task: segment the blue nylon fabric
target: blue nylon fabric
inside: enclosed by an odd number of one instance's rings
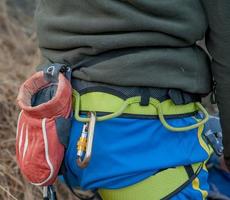
[[[67,168],[67,176],[72,187],[79,186],[85,189],[91,189],[102,188],[113,189],[120,188],[134,184],[154,174],[158,171],[165,168],[190,164],[203,161],[207,159],[208,155],[200,145],[198,138],[197,129],[184,132],[172,132],[164,128],[158,119],[145,119],[123,118],[116,118],[105,121],[96,123],[92,154],[90,162],[87,168],[83,169],[79,168],[76,163],[77,155],[76,145],[81,133],[83,125],[84,124],[73,119],[69,146],[66,153],[65,160]],[[180,118],[167,120],[169,124],[178,127],[187,126],[196,123],[196,120],[190,117]]]
[[[230,198],[230,174],[222,170],[215,167],[214,167],[209,170],[210,173],[209,178],[209,183],[214,187],[215,185],[216,192],[220,192],[218,193],[225,195]]]
[[[189,184],[189,185],[173,197],[172,196],[171,200],[200,200],[204,199],[203,195],[202,195],[201,191],[197,190],[193,188],[192,183]],[[207,181],[208,177],[208,172],[202,169],[198,175],[197,177],[199,180],[199,188],[204,191],[208,192],[209,190],[209,185]]]
[[[209,174],[208,181],[211,187],[210,192],[211,190],[210,196],[212,197],[213,195],[217,196],[222,195],[224,195],[230,198],[230,173],[228,173],[222,170],[220,166],[220,158],[214,154],[213,154],[210,159],[208,164]]]

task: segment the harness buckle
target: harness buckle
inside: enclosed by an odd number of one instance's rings
[[[96,114],[93,112],[89,112],[88,116],[89,114],[90,121],[85,123],[82,130],[81,136],[77,143],[77,163],[80,168],[84,168],[87,167],[91,157],[92,151],[93,142],[94,134],[94,130],[96,122]]]
[[[222,133],[220,132],[216,132],[216,133],[211,131],[211,130],[208,131],[204,133],[206,134],[204,134],[207,140],[213,149],[215,153],[219,156],[221,156],[223,153],[224,148],[222,142]]]

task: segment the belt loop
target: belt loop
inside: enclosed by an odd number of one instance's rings
[[[200,95],[196,94],[192,95],[191,93],[188,93],[178,89],[169,89],[168,91],[168,95],[175,105],[183,105],[193,102],[200,102],[201,100],[201,99]]]
[[[173,89],[169,89],[168,94],[170,98],[173,102],[175,105],[181,105],[185,103],[184,100],[182,93],[180,90]]]
[[[148,106],[150,101],[150,92],[148,88],[144,87],[139,89],[141,90],[141,98],[140,105],[143,106]]]

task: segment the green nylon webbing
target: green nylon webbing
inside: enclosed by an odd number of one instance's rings
[[[158,115],[161,122],[164,127],[171,131],[177,132],[186,131],[197,128],[204,124],[208,121],[209,117],[207,112],[202,105],[198,102],[192,104],[179,106],[172,104],[172,102],[168,100],[161,102],[153,98],[150,98],[149,105],[146,109],[152,109],[152,115]],[[191,105],[195,106],[197,110],[201,111],[204,115],[204,118],[195,124],[189,126],[183,127],[174,127],[168,124],[164,116],[166,114],[177,114],[177,108],[181,110],[181,109],[185,109],[184,113],[186,113],[186,109],[191,110],[191,108],[187,109],[187,107],[191,107]],[[110,97],[107,102],[108,105],[104,105],[104,107],[108,106],[113,107],[114,112],[110,114],[102,116],[96,118],[98,122],[110,119],[117,117],[121,115],[132,106],[136,104],[139,104],[141,100],[141,96],[132,97],[125,100],[119,99],[118,101],[116,96],[113,97],[109,94],[103,93],[104,98]],[[82,103],[88,111],[96,111],[100,104],[99,99],[98,100],[97,105],[91,105],[90,106],[91,102],[95,104],[94,102],[89,100],[96,99],[102,92],[92,92],[81,96],[77,91],[73,90],[75,118],[79,121],[84,122],[89,122],[90,119],[86,117],[82,117],[79,115],[80,109],[80,104]],[[176,113],[169,113],[168,110],[172,110]],[[88,94],[88,99],[84,97]],[[113,102],[113,98],[117,100]],[[138,109],[140,106],[135,108]],[[193,111],[196,109],[194,108]]]
[[[174,127],[168,124],[164,117],[164,115],[162,111],[161,105],[157,106],[158,111],[158,115],[161,122],[165,128],[171,131],[178,132],[182,131],[186,131],[194,129],[199,127],[206,123],[209,119],[209,115],[203,106],[198,102],[195,103],[198,109],[203,113],[205,117],[202,120],[198,121],[196,122],[198,123],[189,126],[183,127]]]
[[[176,191],[186,183],[193,180],[189,180],[191,179],[196,177],[196,176],[200,171],[202,167],[203,163],[197,163],[193,165],[193,168],[195,177],[188,177],[188,175],[184,167],[168,168],[170,169],[165,170],[154,175],[142,181],[130,186],[124,188],[118,189],[98,189],[99,193],[103,199],[104,200],[140,200],[144,199],[149,200],[158,200],[162,199]]]

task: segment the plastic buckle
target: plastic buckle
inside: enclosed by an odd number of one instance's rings
[[[215,133],[210,130],[206,132],[204,133],[206,134],[204,134],[207,140],[213,149],[215,153],[219,156],[222,156],[224,148],[222,142],[222,134],[221,132],[217,132]]]

